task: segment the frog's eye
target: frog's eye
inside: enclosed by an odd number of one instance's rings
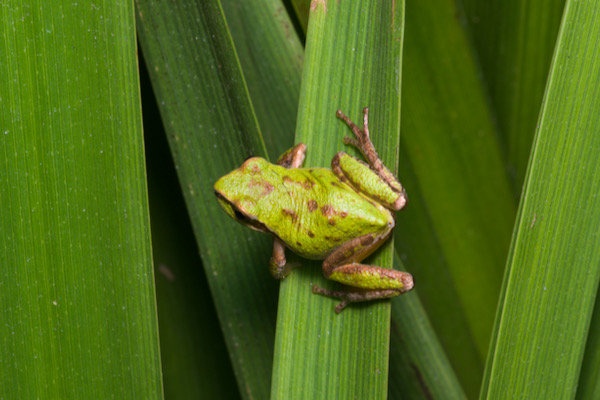
[[[248,218],[245,215],[238,210],[234,208],[234,215],[236,219],[236,220],[240,221],[244,221]]]

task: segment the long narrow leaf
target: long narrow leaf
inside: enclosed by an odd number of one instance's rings
[[[590,326],[588,332],[588,337],[583,359],[577,392],[577,399],[583,400],[600,398],[600,296],[596,295],[596,300]]]
[[[296,123],[298,99],[304,54],[304,50],[290,20],[280,0],[255,0],[251,1],[221,0],[226,17],[249,91],[263,134],[266,146],[271,158],[275,159],[293,145],[293,135]]]
[[[353,2],[313,2],[307,39],[305,61],[296,139],[308,145],[307,166],[328,166],[331,158],[342,145],[342,137],[350,133],[342,122],[335,118],[336,109],[341,109],[360,122],[362,107],[369,106],[371,111],[370,128],[373,140],[382,160],[394,169],[396,165],[400,110],[400,78],[403,20],[403,2],[376,1],[367,3]],[[302,259],[304,268],[293,272],[281,285],[275,353],[272,398],[278,399],[299,398],[385,398],[387,391],[389,336],[389,301],[351,306],[339,315],[334,314],[335,299],[326,298],[312,294],[311,287],[313,283],[334,288],[324,281],[320,269],[321,263],[309,263]],[[391,267],[391,240],[385,248],[366,262]]]
[[[161,399],[162,393],[144,165],[133,6],[130,2],[83,2],[4,2],[0,7],[1,32],[0,37],[0,172],[0,290],[2,345],[0,349],[0,397],[8,399],[58,398],[130,398]]]
[[[567,1],[530,163],[515,232],[490,356],[488,360],[482,398],[570,398],[574,396],[600,275],[599,229],[600,225],[600,180],[596,179],[600,166],[600,40],[600,5],[594,1]]]
[[[405,212],[399,214],[396,245],[406,266],[413,274],[425,308],[469,397],[477,396],[490,337],[514,218],[516,212],[493,122],[469,40],[456,16],[457,11],[449,2],[439,1],[436,6],[423,2],[412,3],[407,9],[403,102],[401,168],[405,173],[404,182],[410,197]]]
[[[268,237],[250,231],[232,220],[219,208],[212,188],[218,178],[238,166],[250,155],[265,155],[264,147],[220,4],[217,0],[172,2],[168,1],[141,1],[137,3],[140,38],[183,191],[209,282],[242,397],[263,399],[269,396],[273,350],[277,283],[265,272],[269,258],[270,245]]]
[[[466,396],[432,327],[418,296],[414,293],[410,295],[392,299],[390,370],[389,394],[391,399],[465,399]],[[394,265],[396,269],[404,270],[400,257],[395,252],[394,257]]]
[[[153,256],[155,268],[155,276],[164,394],[166,399],[196,399],[200,398],[231,399],[239,398],[237,386],[229,383],[235,378],[220,325],[214,307],[195,239],[170,152],[169,146],[146,68],[142,61],[140,69],[145,148],[147,165]]]
[[[512,180],[515,199],[519,196],[523,183],[541,103],[565,0],[463,0],[464,10],[489,96]]]

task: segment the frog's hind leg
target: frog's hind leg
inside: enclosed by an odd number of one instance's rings
[[[335,309],[336,313],[340,313],[349,303],[366,301],[389,298],[397,296],[412,290],[414,286],[412,275],[401,271],[363,264],[354,263],[345,265],[335,268],[328,278],[352,287],[353,290],[343,291],[336,291],[328,290],[313,284],[313,293],[341,299],[341,303],[337,305]]]
[[[408,273],[391,269],[356,263],[338,267],[334,271],[328,278],[352,287],[353,290],[343,291],[335,291],[322,288],[314,284],[312,290],[315,294],[338,298],[342,300],[335,308],[336,313],[340,313],[348,304],[355,302],[361,302],[394,297],[412,290],[414,286],[412,275]]]
[[[373,252],[386,240],[388,235],[382,235],[377,238],[372,235],[364,235],[348,242],[338,248],[326,258],[323,264],[323,273],[329,279],[342,283],[355,289],[351,291],[332,291],[313,285],[313,293],[342,299],[341,303],[335,308],[338,314],[347,304],[353,302],[366,301],[393,297],[410,291],[414,286],[411,274],[400,271],[358,263]]]

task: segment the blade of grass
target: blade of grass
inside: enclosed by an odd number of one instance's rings
[[[310,11],[310,7],[312,3],[312,0],[284,0],[284,2],[289,2],[294,11],[294,18],[305,36],[307,31],[308,21]]]
[[[435,224],[428,213],[427,204],[417,186],[412,184],[418,182],[412,166],[407,158],[402,158],[400,164],[403,180],[410,185],[410,202],[406,209],[407,216],[399,215],[396,236],[396,250],[401,258],[414,274],[416,290],[423,304],[423,308],[427,310],[426,317],[431,323],[457,376],[469,398],[475,397],[480,387],[483,370],[483,359],[478,350],[460,303],[456,288],[448,267],[448,263],[438,237]],[[396,336],[392,330],[392,344],[396,341],[405,342],[402,335]],[[392,323],[400,324],[399,320],[395,322],[396,313],[392,312]],[[396,363],[392,352],[390,364]],[[445,298],[446,304],[442,303]]]
[[[599,230],[600,222],[600,182],[595,175],[600,168],[600,78],[600,5],[593,1],[567,1],[541,113],[512,244],[493,341],[482,390],[481,398],[571,398],[575,395],[580,367],[600,276]]]
[[[596,300],[588,335],[579,381],[576,398],[580,400],[595,399],[600,398],[600,297],[596,292]]]
[[[403,103],[401,166],[406,173],[404,182],[410,197],[406,210],[398,215],[396,246],[407,268],[413,273],[423,303],[443,345],[469,397],[477,396],[483,369],[483,361],[487,352],[514,218],[516,212],[490,112],[469,41],[456,15],[457,10],[450,3],[439,1],[433,6],[429,3],[412,3],[407,9]]]
[[[300,82],[304,53],[303,48],[285,9],[280,0],[261,0],[249,1],[223,0],[221,1],[249,91],[264,138],[266,147],[272,159],[276,159],[293,145],[293,133],[295,129]]]
[[[229,218],[219,207],[213,193],[213,183],[221,176],[240,165],[249,155],[265,155],[264,147],[220,4],[215,0],[197,2],[141,1],[137,2],[140,39],[163,120],[205,269],[241,393],[244,398],[264,399],[269,396],[273,349],[277,284],[266,272],[271,245],[268,236],[249,231]]]
[[[412,295],[392,298],[391,338],[389,395],[393,399],[466,399],[464,392],[436,336],[418,296],[414,292]],[[405,270],[398,254],[394,252],[394,269]]]
[[[144,164],[133,8],[131,3],[94,3],[85,1],[56,3],[15,1],[0,5],[1,30],[0,97],[0,261],[3,270],[0,279],[0,323],[3,328],[3,343],[0,349],[0,396],[9,399],[42,398],[162,398],[162,393]]]
[[[464,10],[484,79],[487,87],[512,181],[515,198],[519,196],[522,188],[536,125],[565,0],[532,0],[528,1],[514,0],[463,0]]]
[[[144,131],[148,176],[148,185],[156,288],[164,394],[167,399],[231,399],[240,398],[237,386],[230,383],[235,379],[204,271],[200,268],[202,264],[178,181],[169,147],[144,61],[142,56],[140,70]]]
[[[340,147],[342,137],[348,134],[346,126],[335,118],[335,111],[342,108],[355,120],[360,120],[360,111],[365,105],[371,108],[370,128],[375,145],[382,160],[394,170],[397,162],[400,105],[399,101],[403,19],[403,2],[389,2],[378,1],[366,3],[352,2],[313,2],[307,39],[305,64],[300,99],[296,140],[307,144],[308,150],[305,166],[327,166],[332,156]],[[312,283],[333,287],[325,282],[320,271],[321,263],[309,263],[302,259],[303,268],[292,273],[281,285],[273,374],[272,398],[385,398],[387,394],[389,335],[389,301],[352,306],[338,316],[333,312],[336,300],[313,295],[311,291]],[[378,265],[391,266],[392,248],[389,243],[368,261]]]

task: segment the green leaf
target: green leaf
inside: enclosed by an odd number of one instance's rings
[[[464,0],[464,10],[491,103],[503,149],[512,181],[515,198],[521,192],[548,73],[565,0]]]
[[[270,277],[266,269],[272,246],[268,237],[248,230],[230,219],[219,207],[213,193],[213,184],[221,176],[240,165],[250,155],[266,155],[246,87],[228,31],[223,12],[218,1],[188,1],[182,2],[138,1],[138,19],[140,39],[175,163],[206,273],[241,394],[246,398],[268,398],[273,352],[277,282]]]
[[[265,143],[271,159],[275,160],[293,145],[293,134],[295,129],[302,68],[304,57],[304,50],[290,19],[282,5],[280,0],[261,0],[249,1],[223,0],[221,1],[249,91],[264,137]]]
[[[401,178],[407,190],[409,201],[405,210],[399,214],[396,232],[396,246],[406,267],[415,276],[415,284],[432,323],[469,397],[477,395],[493,324],[493,320],[515,213],[515,206],[496,137],[496,132],[470,44],[452,4],[440,1],[434,6],[430,3],[417,2],[407,8],[401,148]]]
[[[4,2],[0,8],[2,27],[0,77],[0,240],[0,293],[2,334],[0,385],[3,398],[133,398],[162,399],[162,389],[151,256],[133,10],[132,3],[97,3],[84,0],[78,2],[34,3],[22,1]]]
[[[520,207],[504,284],[496,327],[482,391],[482,398],[516,397],[533,398],[572,398],[576,391],[581,363],[600,275],[600,258],[598,236],[600,221],[600,182],[595,175],[600,167],[600,88],[597,83],[600,79],[600,43],[600,6],[595,1],[567,1],[541,113]]]
[[[397,297],[392,299],[390,370],[389,394],[391,399],[466,399],[465,394],[436,336],[419,298],[416,292],[407,296]],[[394,269],[404,270],[400,257],[395,252],[394,257]]]
[[[308,150],[305,166],[328,166],[332,154],[339,150],[342,137],[350,133],[344,123],[335,118],[336,109],[343,109],[354,121],[360,121],[362,107],[370,106],[370,129],[374,143],[383,161],[393,169],[396,164],[400,110],[400,78],[403,20],[403,4],[379,1],[366,3],[315,2],[311,12],[299,109],[296,140],[307,144]],[[325,282],[320,269],[322,263],[312,263],[302,260],[303,268],[294,271],[281,284],[273,376],[272,398],[385,398],[387,391],[389,337],[389,301],[350,306],[338,316],[333,312],[337,300],[314,295],[311,291],[312,283],[334,288],[333,283]],[[366,262],[384,266],[391,266],[392,247],[391,241]]]
[[[234,375],[225,343],[198,252],[193,232],[170,153],[169,147],[143,59],[140,66],[142,101],[144,124],[153,253],[155,269],[156,291],[160,336],[161,358],[165,399],[197,399],[201,398],[232,399],[240,397],[236,385],[231,385]]]
[[[581,369],[577,391],[577,399],[583,400],[600,398],[600,296],[596,295],[596,300],[590,326],[588,330],[588,335],[586,347],[584,353],[584,357]]]

